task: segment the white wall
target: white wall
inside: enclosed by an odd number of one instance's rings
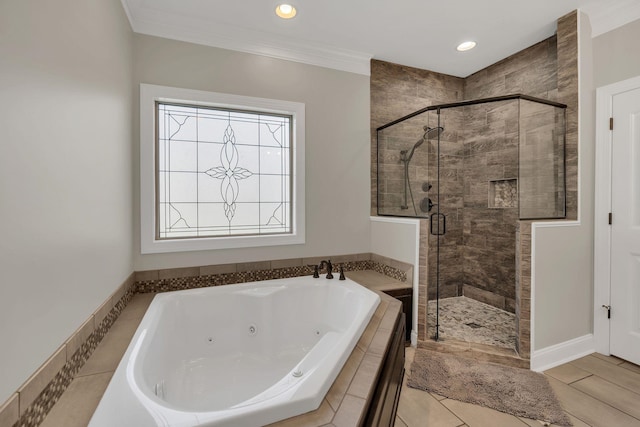
[[[413,346],[417,345],[418,309],[419,291],[418,293],[420,262],[420,220],[411,218],[387,217],[372,217],[371,216],[370,252],[386,257],[407,263],[414,266],[411,281],[413,288],[413,308],[411,342]],[[426,263],[427,256],[423,253],[422,258]]]
[[[591,29],[586,15],[579,13],[579,145],[579,207],[578,220],[574,222],[534,224],[532,239],[532,280],[533,324],[532,368],[555,363],[558,358],[570,357],[572,352],[583,351],[593,345],[592,337],[593,327],[593,243],[594,157],[594,109],[593,64],[591,40]]]
[[[640,20],[636,20],[621,27],[601,35],[593,39],[594,69],[594,82],[596,88],[631,78],[640,75],[640,54],[638,54],[638,40],[640,40]]]
[[[134,35],[135,50],[134,80],[136,84],[145,83],[306,103],[306,241],[304,245],[146,255],[140,255],[139,216],[139,160],[134,161],[136,185],[134,265],[136,270],[142,270],[300,257],[369,252],[370,160],[369,129],[369,77],[361,75],[254,55],[142,35]],[[138,118],[133,124],[138,135]]]
[[[0,143],[0,221],[2,228],[0,243],[0,403],[4,402],[132,272],[131,109],[132,33],[119,0],[73,1],[3,0],[0,4]]]

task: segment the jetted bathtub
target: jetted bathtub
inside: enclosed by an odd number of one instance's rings
[[[143,426],[260,426],[317,409],[368,324],[381,299],[378,295],[348,279],[344,280],[306,277],[273,280],[164,293],[155,297],[135,334],[90,422],[90,427]]]

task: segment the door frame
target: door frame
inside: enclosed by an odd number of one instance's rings
[[[594,241],[594,340],[596,351],[606,355],[610,355],[610,332],[607,312],[601,305],[610,305],[611,278],[611,264],[610,260],[611,248],[611,227],[608,223],[608,216],[611,211],[611,189],[612,185],[611,172],[612,148],[612,132],[609,128],[609,120],[613,115],[613,96],[632,90],[640,89],[640,76],[632,78],[597,88],[596,93],[596,121],[595,174]]]

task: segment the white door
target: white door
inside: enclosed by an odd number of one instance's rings
[[[611,229],[611,309],[610,332],[610,350],[611,354],[640,365],[640,88],[633,90],[614,95],[612,102],[613,119],[612,152],[611,198],[613,218]]]

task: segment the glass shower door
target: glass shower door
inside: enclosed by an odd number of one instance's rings
[[[431,294],[435,302],[430,305],[435,312],[431,319],[435,321],[431,338],[438,340],[442,339],[442,323],[443,317],[442,302],[444,298],[459,296],[462,290],[463,266],[461,249],[463,242],[462,210],[464,206],[464,190],[463,171],[464,149],[462,129],[464,121],[464,109],[438,109],[430,113],[429,120],[439,131],[435,134],[431,145],[433,149],[431,173],[433,185],[433,207],[429,216],[429,266],[431,271],[429,284],[433,284]]]

